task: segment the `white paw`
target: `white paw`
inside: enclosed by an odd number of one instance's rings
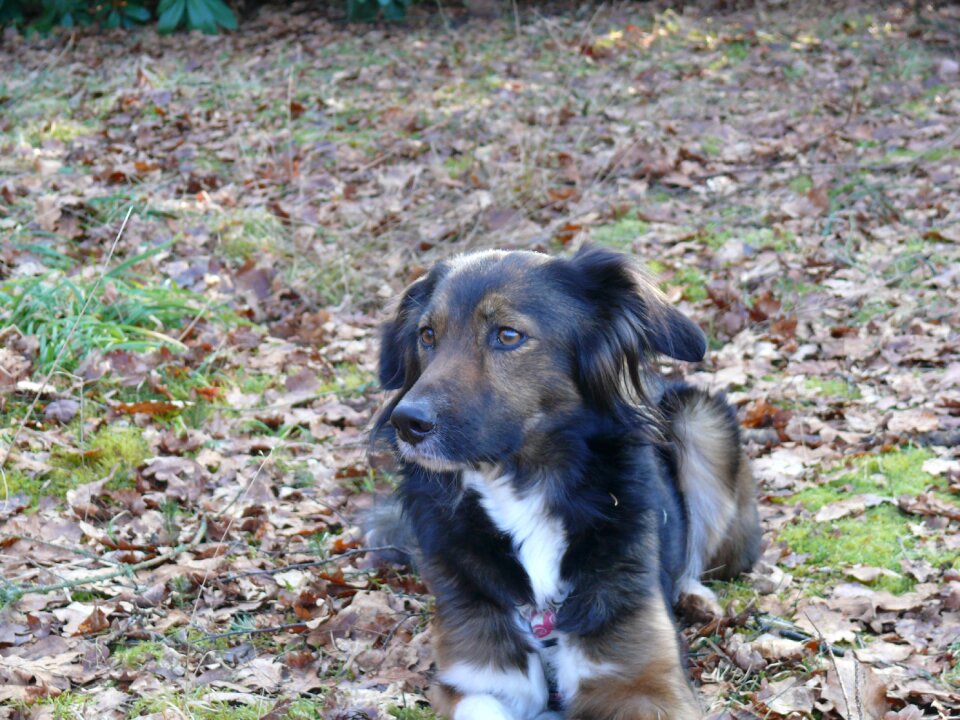
[[[453,720],[517,720],[506,707],[492,695],[467,695],[457,705],[453,715]]]
[[[564,720],[563,714],[558,712],[549,711],[540,714],[535,717],[534,720]]]

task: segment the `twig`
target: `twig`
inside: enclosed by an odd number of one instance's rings
[[[230,574],[217,578],[223,581],[230,581],[245,577],[277,574],[290,570],[324,566],[343,559],[372,552],[393,551],[404,552],[404,549],[389,545],[383,546],[354,549],[322,560],[308,561],[290,564],[275,568],[256,570]]]
[[[842,693],[848,716],[851,714],[851,703],[840,672],[832,647],[826,641],[822,633],[807,612],[804,610],[804,615],[816,632],[821,642],[821,646],[826,646],[831,662],[836,673],[838,682]],[[862,720],[862,714],[858,716],[858,720]]]
[[[61,346],[50,370],[42,382],[30,405],[13,435],[0,462],[0,469],[4,468],[12,453],[19,435],[32,416],[34,410],[43,392],[59,365],[62,358],[65,353],[76,330],[98,290],[121,237],[133,210],[133,206],[131,205],[103,263],[101,270],[82,307]]]
[[[820,644],[822,650],[826,648],[830,653],[839,657],[844,657],[846,652],[843,648],[837,647],[826,642],[822,635],[818,638],[814,637],[801,631],[797,625],[777,616],[765,614],[760,628],[765,631],[768,629],[776,629],[778,634],[787,639],[795,640],[801,642],[807,642],[814,639],[818,639]]]
[[[19,600],[24,594],[44,594],[70,588],[98,583],[107,580],[123,575],[130,575],[135,572],[162,564],[174,558],[183,552],[194,547],[202,541],[207,531],[207,519],[203,517],[197,532],[192,540],[177,546],[166,553],[145,561],[102,574],[60,582],[55,584],[35,585],[22,587],[14,584],[6,584],[0,588],[0,607],[6,606]]]
[[[300,630],[308,628],[307,621],[286,624],[262,628],[255,628],[235,630],[215,634],[205,635],[204,637],[195,639],[194,642],[210,642],[219,639],[241,635],[251,635],[268,634],[281,631],[295,629]]]
[[[38,544],[79,555],[88,559],[94,560],[116,566],[120,566],[124,563],[122,563],[102,557],[95,553],[81,548],[71,547],[48,541],[31,537],[17,533],[0,532],[0,538],[25,541]]]

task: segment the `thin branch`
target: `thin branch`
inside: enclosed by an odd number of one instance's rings
[[[300,562],[274,568],[257,570],[229,574],[218,578],[223,581],[230,581],[245,577],[277,574],[290,570],[322,566],[334,563],[340,560],[368,553],[388,551],[404,552],[404,550],[395,546],[388,545],[384,546],[354,549],[322,560]]]
[[[98,583],[121,576],[128,576],[138,571],[162,564],[176,557],[180,554],[198,545],[203,539],[207,530],[207,518],[203,517],[197,532],[192,540],[177,546],[165,553],[154,558],[103,574],[74,579],[53,584],[41,585],[21,586],[10,583],[0,587],[0,607],[4,607],[17,601],[26,594],[43,594],[76,587]]]
[[[307,621],[285,624],[262,628],[254,628],[229,631],[221,633],[206,635],[204,637],[194,639],[193,642],[211,642],[219,639],[243,635],[250,635],[269,634],[286,630],[303,630],[308,628]]]
[[[816,632],[820,640],[822,645],[827,647],[829,656],[834,669],[837,675],[837,680],[842,693],[848,717],[853,709],[837,663],[831,646],[826,641],[822,633],[807,612],[804,612],[804,615]],[[858,719],[859,720],[862,718],[862,714]]]

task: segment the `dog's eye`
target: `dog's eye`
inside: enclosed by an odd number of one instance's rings
[[[432,327],[422,327],[419,332],[420,342],[426,347],[433,347],[435,343],[435,333]]]
[[[515,329],[507,327],[502,327],[498,329],[496,337],[499,344],[509,348],[516,347],[522,343],[525,337],[521,332]]]

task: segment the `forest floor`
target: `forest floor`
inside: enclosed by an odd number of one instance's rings
[[[264,11],[229,36],[159,36],[149,30],[25,39],[7,32],[0,46],[0,684],[0,718],[338,718],[432,718],[421,691],[430,680],[429,596],[410,571],[366,567],[357,518],[392,483],[388,469],[371,469],[364,428],[384,398],[375,381],[376,329],[393,297],[429,264],[463,250],[495,246],[565,253],[588,241],[634,253],[645,261],[671,300],[706,329],[712,349],[701,366],[666,369],[728,394],[737,407],[760,486],[766,548],[752,576],[712,585],[726,613],[687,626],[692,674],[710,718],[957,718],[960,709],[960,7],[915,13],[896,4],[767,3],[745,14],[639,3],[557,12],[536,5],[490,22],[446,12],[399,27],[345,27],[314,15]]]

